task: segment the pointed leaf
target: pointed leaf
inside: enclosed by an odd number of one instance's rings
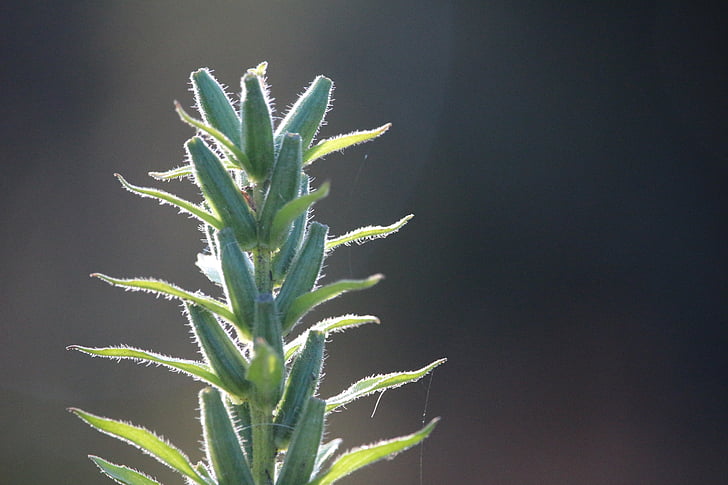
[[[143,197],[150,197],[159,200],[162,204],[167,203],[177,207],[180,211],[185,212],[216,228],[222,227],[222,223],[213,215],[196,205],[167,192],[155,189],[136,186],[129,183],[119,174],[114,174],[120,181],[124,188]]]
[[[185,145],[195,167],[195,176],[207,202],[219,219],[227,226],[233,228],[239,243],[245,251],[255,246],[257,237],[257,227],[255,219],[243,195],[219,159],[199,137],[193,137]]]
[[[207,461],[212,465],[218,485],[254,485],[253,478],[241,445],[221,395],[217,389],[207,388],[200,391],[199,398],[204,435],[204,440],[207,457]]]
[[[330,412],[357,399],[379,391],[395,388],[408,383],[415,382],[443,363],[448,359],[442,358],[416,371],[404,372],[396,372],[382,375],[372,376],[361,380],[353,384],[347,389],[339,394],[326,400],[327,404],[327,412]]]
[[[291,438],[291,442],[275,485],[298,485],[306,483],[311,477],[321,441],[325,416],[325,403],[319,399],[311,397],[306,404],[300,420]]]
[[[303,156],[305,166],[320,158],[333,152],[342,150],[351,146],[369,141],[385,133],[391,127],[391,122],[372,130],[357,131],[322,140],[314,146],[305,151],[304,158]]]
[[[124,485],[161,485],[157,481],[152,479],[148,476],[128,467],[111,463],[97,456],[89,455],[89,457],[99,468],[102,472],[117,482]]]
[[[150,363],[164,366],[176,371],[180,371],[205,382],[219,387],[223,387],[217,375],[210,371],[208,367],[199,362],[165,356],[161,354],[146,351],[126,346],[114,347],[92,348],[75,345],[67,346],[67,350],[76,350],[94,356],[98,356],[116,359],[130,359],[142,362]]]
[[[349,328],[353,328],[368,323],[375,323],[379,325],[380,321],[377,317],[370,315],[362,316],[349,314],[347,315],[330,318],[323,320],[311,326],[307,332],[303,333],[285,345],[285,360],[287,361],[296,353],[307,338],[308,331],[316,330],[323,332],[328,336],[328,334],[342,331]]]
[[[331,467],[306,485],[329,485],[363,467],[385,458],[389,458],[418,444],[430,434],[440,418],[435,418],[423,429],[413,434],[354,449],[337,458]]]
[[[181,120],[205,133],[215,140],[220,148],[231,160],[237,168],[241,168],[247,171],[250,169],[250,163],[243,151],[225,135],[217,129],[202,122],[202,121],[195,119],[185,112],[179,103],[175,101],[175,108]]]
[[[98,278],[112,285],[122,287],[132,291],[144,291],[161,295],[171,298],[176,298],[186,301],[193,302],[224,318],[232,323],[236,321],[232,312],[222,303],[215,299],[200,293],[193,293],[166,282],[160,280],[150,279],[119,279],[98,273],[94,273],[89,276]]]
[[[309,293],[303,294],[295,299],[291,305],[283,320],[283,333],[288,333],[303,316],[315,307],[344,293],[351,291],[356,291],[366,289],[376,284],[383,279],[384,275],[377,274],[363,280],[341,280],[319,288]]]
[[[333,440],[332,440],[327,443],[320,445],[317,455],[316,460],[313,471],[314,476],[318,473],[328,459],[330,459],[337,450],[340,445],[344,440],[338,438]]]
[[[131,424],[94,415],[75,408],[68,409],[84,421],[101,432],[126,442],[138,448],[179,473],[190,478],[195,482],[201,485],[205,485],[204,479],[197,474],[187,456],[177,448],[148,430]]]
[[[156,179],[165,181],[177,178],[189,177],[193,175],[193,167],[190,163],[176,168],[161,172],[148,172],[148,175]],[[222,160],[224,166],[226,170],[240,170],[239,166],[227,160]]]
[[[285,204],[276,214],[271,225],[270,236],[271,245],[275,247],[279,247],[286,235],[292,222],[299,216],[307,211],[314,203],[328,195],[330,187],[329,183],[325,181],[318,190],[312,192],[298,197]]]
[[[360,244],[372,239],[383,238],[398,231],[403,226],[415,216],[411,214],[401,219],[395,223],[388,226],[368,226],[357,229],[335,238],[329,239],[326,243],[326,250],[329,251],[341,245],[348,245],[353,242]]]
[[[301,135],[303,148],[308,148],[317,132],[329,107],[331,93],[333,84],[331,80],[323,76],[318,76],[298,99],[280,123],[275,133],[276,146],[280,146],[281,138],[287,133],[297,133]]]
[[[270,103],[267,97],[267,91],[260,70],[250,69],[244,76],[242,80],[242,91],[241,118],[242,122],[241,145],[250,163],[250,169],[248,173],[255,182],[262,182],[267,178],[273,168],[274,160],[273,129]]]
[[[191,80],[197,104],[205,122],[209,125],[215,128],[225,135],[230,140],[237,142],[240,131],[240,120],[229,98],[222,87],[212,75],[209,70],[204,68],[193,72],[191,75]]]

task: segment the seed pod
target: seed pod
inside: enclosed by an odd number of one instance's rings
[[[254,485],[253,477],[241,445],[219,390],[212,388],[206,388],[200,391],[199,398],[204,434],[204,440],[208,463],[212,465],[215,476],[219,485]]]
[[[270,186],[259,219],[259,225],[260,229],[259,240],[263,247],[268,247],[270,243],[270,230],[274,216],[285,204],[292,200],[298,195],[302,170],[302,158],[301,139],[298,134],[287,134],[284,138],[280,149],[272,176]]]
[[[239,400],[244,400],[250,392],[250,383],[246,378],[248,364],[240,351],[230,337],[217,320],[210,312],[194,304],[186,304],[188,315],[202,352],[210,366],[222,383],[226,391]]]
[[[253,403],[258,407],[270,411],[275,408],[282,394],[284,368],[284,364],[281,356],[262,338],[255,338],[254,354],[247,372],[246,378],[251,382],[252,386],[251,394]]]
[[[265,180],[269,175],[274,163],[273,129],[271,110],[264,85],[261,72],[251,68],[242,79],[241,132],[241,140],[242,148],[250,161],[252,173],[248,174],[253,180],[259,182]]]
[[[238,404],[230,402],[229,406],[232,420],[235,425],[235,429],[241,443],[242,442],[244,451],[249,463],[252,463],[253,459],[252,438],[252,433],[250,409],[248,401]]]
[[[256,222],[246,201],[220,160],[207,146],[201,138],[195,136],[186,143],[186,148],[193,162],[195,176],[208,204],[225,226],[232,227],[239,244],[245,250],[253,248],[256,242]]]
[[[193,89],[199,110],[207,124],[217,129],[236,145],[240,147],[240,120],[228,97],[221,86],[207,69],[200,69],[192,73],[191,78]]]
[[[283,136],[287,133],[300,133],[302,140],[302,144],[304,151],[309,147],[321,124],[329,105],[331,92],[333,85],[331,80],[323,76],[318,76],[298,99],[279,125],[275,133],[276,141],[276,146],[280,146]]]
[[[218,245],[220,253],[225,292],[237,321],[237,327],[245,337],[251,338],[255,312],[255,300],[257,296],[257,289],[254,278],[252,264],[247,256],[240,248],[231,228],[225,228],[218,232]]]
[[[293,365],[287,381],[283,397],[276,416],[275,438],[276,446],[284,449],[291,437],[292,430],[296,428],[304,405],[313,396],[318,384],[322,367],[325,338],[325,333],[318,331],[309,331],[307,339],[303,349]]]
[[[275,485],[298,485],[306,483],[310,480],[323,434],[325,401],[311,397],[307,402],[300,421],[293,434],[289,448],[278,479]]]
[[[309,225],[308,233],[301,249],[292,263],[287,276],[276,299],[277,307],[280,315],[286,315],[292,303],[296,298],[312,289],[319,275],[324,257],[324,249],[328,226],[314,222]]]
[[[283,358],[283,343],[281,333],[281,321],[277,310],[275,301],[271,294],[260,294],[255,302],[255,314],[253,334],[256,339],[261,338],[272,347],[282,360]]]
[[[300,247],[308,220],[310,211],[306,211],[293,221],[292,227],[280,249],[274,257],[273,264],[273,278],[276,283],[280,283],[285,276],[295,255],[298,251]],[[309,177],[303,174],[301,181],[300,195],[306,195],[309,191]]]

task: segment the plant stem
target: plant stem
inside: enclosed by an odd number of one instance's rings
[[[272,412],[253,405],[251,408],[251,420],[253,444],[253,455],[252,472],[256,485],[272,485],[274,480],[275,460],[276,451],[273,436],[273,425]]]

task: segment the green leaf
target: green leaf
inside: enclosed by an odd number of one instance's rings
[[[329,239],[326,243],[326,250],[329,251],[341,245],[348,245],[353,242],[360,244],[372,239],[383,238],[398,231],[403,226],[415,216],[411,214],[388,226],[368,226],[357,229],[335,238]]]
[[[273,218],[284,205],[297,197],[300,187],[300,181],[302,168],[301,161],[301,140],[299,134],[287,134],[284,138],[271,179],[270,187],[266,196],[264,204],[259,217],[259,241],[266,247],[270,245],[270,231]]]
[[[76,350],[94,356],[98,356],[116,359],[130,359],[164,366],[176,371],[180,371],[208,383],[219,387],[223,387],[219,379],[208,367],[201,363],[189,360],[175,358],[126,346],[112,347],[93,348],[76,345],[67,346],[67,350]]]
[[[250,169],[250,162],[243,151],[225,135],[214,127],[207,125],[201,121],[195,119],[185,112],[179,103],[175,102],[175,108],[182,121],[183,121],[205,133],[215,140],[221,149],[237,168],[241,168],[247,171]]]
[[[323,76],[318,76],[298,99],[280,123],[275,133],[276,146],[280,146],[282,138],[286,133],[297,133],[301,135],[303,149],[308,148],[322,123],[324,117],[329,105],[333,84],[331,80]]]
[[[237,115],[235,110],[231,103],[229,98],[221,86],[208,70],[203,68],[193,72],[190,77],[197,104],[205,122],[209,125],[215,128],[225,135],[230,140],[235,142],[239,139],[240,127],[240,120]]]
[[[220,393],[215,388],[207,388],[200,391],[199,398],[204,435],[205,448],[208,460],[213,468],[217,485],[254,485],[254,481],[240,442]]]
[[[368,323],[375,323],[379,325],[380,321],[377,317],[370,315],[361,316],[357,315],[348,314],[342,316],[329,318],[316,323],[305,332],[300,335],[286,345],[284,350],[285,354],[285,360],[288,361],[299,349],[305,341],[309,331],[314,330],[324,332],[328,337],[328,334],[342,331],[349,328],[353,328]]]
[[[255,311],[255,302],[258,292],[253,275],[254,269],[248,257],[241,249],[231,228],[226,228],[218,231],[218,243],[225,293],[236,318],[236,326],[247,340],[251,340]]]
[[[152,479],[146,475],[139,472],[128,467],[111,463],[97,456],[89,455],[89,457],[99,468],[102,472],[117,482],[124,485],[161,485],[157,481]]]
[[[271,225],[270,236],[271,245],[278,248],[286,236],[292,222],[298,217],[306,212],[314,203],[328,195],[330,188],[330,184],[325,181],[318,190],[312,192],[298,197],[285,204],[276,214]]]
[[[448,359],[442,358],[416,371],[404,372],[396,372],[382,375],[372,376],[358,381],[341,393],[326,400],[328,413],[355,400],[379,391],[395,388],[408,383],[415,382],[443,363]]]
[[[305,404],[315,392],[319,383],[323,359],[323,354],[325,342],[325,333],[317,331],[309,331],[305,345],[292,366],[291,371],[286,383],[284,394],[275,419],[275,443],[280,448],[285,448],[291,437],[292,432],[298,424],[299,418]]]
[[[321,444],[318,451],[313,471],[314,476],[318,473],[328,459],[330,459],[337,450],[343,440],[341,439],[335,439],[323,444]]]
[[[385,458],[389,458],[418,444],[430,434],[440,418],[435,418],[423,429],[415,433],[351,450],[339,457],[328,470],[318,476],[305,485],[329,485],[363,467]]]
[[[225,226],[232,227],[242,249],[247,250],[255,246],[257,239],[257,224],[243,195],[219,159],[199,137],[195,137],[187,141],[185,146],[192,160],[195,170],[195,176],[208,204]]]
[[[148,175],[158,180],[162,180],[164,181],[173,179],[193,176],[193,167],[190,163],[176,168],[161,172],[148,172]],[[226,170],[240,170],[239,166],[227,160],[222,160],[224,166]]]
[[[220,316],[234,324],[235,318],[233,314],[227,306],[215,299],[200,293],[193,293],[166,282],[160,280],[150,279],[119,279],[98,273],[92,273],[90,277],[96,277],[112,285],[122,287],[134,291],[144,291],[172,298],[176,298],[186,301],[193,302]]]
[[[150,197],[159,200],[162,204],[167,203],[176,207],[181,211],[187,213],[212,226],[218,228],[222,227],[222,223],[213,215],[196,205],[167,192],[155,189],[136,186],[129,183],[119,174],[114,174],[121,183],[123,187],[132,192],[143,197]]]
[[[366,289],[376,284],[385,277],[380,274],[376,274],[366,279],[360,280],[341,280],[319,288],[311,292],[303,294],[295,299],[291,305],[283,320],[283,333],[288,333],[303,316],[315,307],[344,293],[351,291],[356,291]]]
[[[306,483],[311,477],[321,441],[325,416],[325,402],[312,396],[308,401],[294,432],[282,467],[275,485],[298,485]]]
[[[391,127],[391,122],[372,130],[357,131],[322,140],[314,146],[305,151],[303,159],[305,166],[320,158],[335,151],[339,151],[354,145],[369,141],[382,135]]]
[[[312,222],[309,226],[308,232],[301,248],[293,261],[286,277],[276,298],[276,306],[281,315],[285,315],[296,298],[312,289],[315,284],[321,270],[324,257],[324,248],[328,227],[317,222]]]
[[[241,145],[250,163],[250,169],[248,173],[255,182],[262,182],[267,178],[273,168],[274,160],[273,130],[272,115],[261,70],[250,69],[244,76],[242,80],[242,91],[241,118],[242,122]]]
[[[222,388],[239,400],[245,400],[250,388],[250,383],[246,378],[248,363],[239,349],[212,313],[199,306],[191,304],[186,304],[188,316],[203,355],[222,383]]]
[[[204,480],[194,469],[187,456],[175,447],[145,428],[135,426],[124,422],[98,416],[88,413],[76,408],[69,408],[69,410],[93,427],[106,434],[126,442],[138,448],[179,473],[190,478],[195,482],[201,485],[206,485]]]

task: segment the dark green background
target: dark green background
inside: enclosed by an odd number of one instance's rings
[[[575,2],[154,1],[59,2],[2,6],[2,178],[2,276],[0,482],[11,484],[107,484],[84,455],[91,453],[139,467],[171,485],[172,473],[127,446],[93,431],[65,411],[68,405],[142,424],[160,432],[197,459],[200,455],[195,382],[164,371],[90,358],[63,350],[67,344],[128,344],[192,359],[196,353],[175,303],[113,289],[86,276],[93,270],[119,276],[155,276],[212,292],[192,263],[201,245],[195,222],[123,191],[111,174],[121,172],[133,183],[150,184],[145,172],[176,166],[183,158],[182,143],[193,133],[173,113],[172,100],[191,106],[188,72],[207,65],[235,92],[243,70],[265,59],[280,113],[319,72],[334,78],[337,87],[323,136],[394,122],[383,139],[316,163],[311,173],[333,183],[332,195],[317,206],[317,215],[336,235],[360,224],[389,223],[410,212],[417,217],[396,237],[338,251],[328,261],[326,281],[383,272],[388,278],[375,289],[327,304],[318,316],[367,311],[379,315],[384,323],[337,336],[330,343],[324,397],[370,373],[412,369],[445,355],[451,360],[429,380],[384,394],[372,419],[375,398],[356,403],[330,420],[329,437],[343,436],[347,447],[409,432],[421,426],[423,412],[444,419],[424,448],[374,466],[341,483],[356,484],[721,484],[728,474],[726,282],[726,52],[717,50],[724,17],[719,8],[685,2],[610,2],[608,7]],[[193,196],[186,183],[172,182],[165,189]]]

